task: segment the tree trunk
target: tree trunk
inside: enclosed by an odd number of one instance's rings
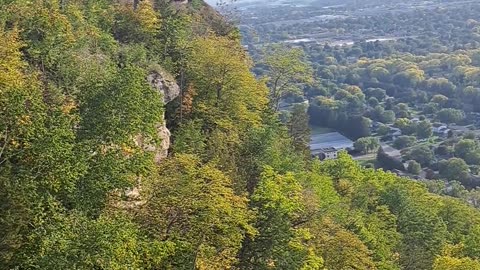
[[[218,108],[220,104],[221,94],[222,87],[220,86],[217,87],[217,91],[216,96],[217,94],[216,101],[216,107]]]

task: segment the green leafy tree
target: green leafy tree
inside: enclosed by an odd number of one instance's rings
[[[161,20],[158,13],[154,10],[152,2],[149,0],[140,1],[136,9],[132,6],[124,5],[119,5],[117,8],[115,23],[113,28],[114,30],[115,37],[123,42],[150,42],[157,34],[161,26]]]
[[[370,97],[368,100],[368,105],[372,106],[370,107],[375,107],[379,105],[379,101],[374,97]]]
[[[173,149],[174,153],[190,154],[199,156],[199,157],[203,155],[205,150],[206,144],[206,137],[202,131],[201,122],[197,121],[189,121],[184,123],[178,128],[174,138]]]
[[[358,139],[354,144],[355,149],[365,154],[371,151],[376,151],[380,145],[378,138],[374,137],[365,137]]]
[[[253,229],[248,223],[250,214],[247,208],[247,201],[245,197],[236,195],[232,188],[232,181],[223,173],[210,164],[202,165],[196,157],[189,155],[179,155],[162,163],[158,178],[154,178],[144,183],[141,192],[141,196],[148,199],[142,207],[138,209],[138,216],[140,224],[158,241],[169,240],[179,247],[167,263],[171,266],[175,265],[184,269],[222,269],[226,266],[233,265],[236,261],[235,257],[240,248],[244,235],[254,233]]]
[[[386,82],[388,81],[390,77],[390,73],[388,70],[381,66],[373,67],[370,66],[369,68],[370,72],[370,76],[371,76],[382,82]]]
[[[393,82],[399,85],[399,86],[408,87],[414,87],[419,83],[424,80],[424,74],[423,70],[419,70],[419,69],[415,67],[401,72],[396,74],[393,79]]]
[[[461,182],[468,180],[469,176],[469,170],[468,166],[465,162],[465,161],[459,158],[452,158],[447,161],[445,161],[441,162],[439,166],[440,170],[440,175],[446,179],[451,181],[456,180],[463,181]]]
[[[473,260],[469,258],[459,258],[444,256],[443,256],[436,259],[434,264],[433,266],[433,270],[479,270],[480,268],[480,262],[476,260]]]
[[[389,135],[387,134],[390,132],[390,128],[386,125],[381,124],[378,128],[377,131],[377,133],[381,136]]]
[[[421,172],[421,166],[418,162],[414,161],[410,161],[408,164],[407,171],[412,174],[417,175]]]
[[[439,78],[437,79],[431,78],[425,81],[428,90],[432,92],[437,93],[450,97],[454,96],[455,92],[455,85],[445,78]]]
[[[480,249],[478,245],[478,241],[480,240],[480,227],[476,224],[469,232],[466,237],[465,242],[465,254],[472,258],[479,259],[480,257]]]
[[[476,151],[474,152],[470,152],[466,154],[465,159],[464,159],[467,164],[472,165],[480,165],[480,152]]]
[[[255,80],[249,69],[251,61],[245,53],[238,42],[221,37],[209,36],[198,38],[191,43],[191,51],[188,57],[188,68],[187,73],[189,80],[197,90],[192,106],[192,117],[203,118],[207,127],[217,126],[231,130],[259,124],[260,120],[260,112],[264,110],[268,103],[267,90],[264,84]],[[238,124],[243,123],[243,127]]]
[[[432,136],[433,132],[432,124],[428,121],[424,120],[426,121],[421,121],[416,124],[416,133],[417,137],[421,139],[428,138]]]
[[[372,121],[368,118],[361,116],[359,117],[352,117],[350,118],[341,125],[342,129],[343,130],[353,138],[369,137],[371,135],[371,131],[370,126]]]
[[[435,153],[439,155],[451,155],[453,152],[453,147],[447,146],[449,145],[441,144],[435,149]]]
[[[305,105],[295,104],[288,121],[287,124],[290,136],[292,137],[294,146],[296,150],[300,152],[305,153],[306,156],[310,156],[309,152],[310,146],[310,136],[309,117],[307,113],[307,109]]]
[[[406,156],[409,159],[414,160],[421,164],[423,166],[427,166],[434,161],[434,154],[432,150],[427,146],[423,145],[421,145],[410,150]]]
[[[376,159],[380,168],[382,168],[386,170],[396,170],[405,171],[405,167],[401,160],[398,159],[389,155],[384,151],[382,147],[380,147],[377,152],[377,157]]]
[[[296,48],[289,48],[282,46],[275,46],[270,48],[263,61],[267,69],[266,74],[270,91],[270,107],[275,110],[278,110],[279,103],[287,94],[300,92],[299,84],[311,82],[312,78],[312,70],[309,64],[306,60],[303,50]]]
[[[458,157],[465,159],[467,155],[471,152],[475,152],[478,148],[478,144],[475,140],[469,139],[462,139],[456,144],[454,148],[455,154]]]
[[[400,149],[402,149],[413,146],[416,142],[417,141],[415,137],[413,136],[408,136],[402,135],[404,136],[399,136],[394,142],[393,144],[395,148]]]
[[[443,95],[434,95],[431,100],[431,102],[432,102],[439,105],[439,107],[441,107],[445,106],[449,99],[447,99],[449,98]]]
[[[388,205],[390,209],[398,218],[397,224],[399,231],[402,235],[402,243],[400,247],[400,262],[403,269],[431,269],[435,256],[443,246],[446,241],[447,229],[441,218],[436,213],[435,205],[431,201],[428,195],[420,191],[417,187],[411,186],[392,185],[390,190],[382,195],[382,200]]]
[[[386,97],[386,92],[384,89],[378,88],[367,88],[365,91],[366,96],[369,97],[373,97],[375,98],[379,101],[383,101]]]
[[[465,115],[463,111],[455,109],[449,108],[448,109],[444,109],[440,110],[437,114],[437,117],[440,121],[448,123],[457,123],[461,121],[465,118]]]
[[[375,264],[371,256],[371,251],[360,240],[356,235],[340,227],[329,220],[325,220],[315,233],[315,241],[319,242],[318,244],[322,251],[321,254],[325,261],[325,266],[329,269],[351,269],[359,266],[362,269],[376,269]]]
[[[43,269],[56,269],[60,268],[67,269],[73,267],[88,269],[100,268],[105,269],[121,269],[130,268],[161,267],[168,257],[172,255],[175,249],[174,243],[169,241],[151,241],[144,237],[141,228],[124,215],[114,215],[104,214],[93,220],[77,212],[66,215],[58,215],[46,224],[42,233],[36,235],[36,247],[43,252],[31,252],[27,249],[21,251],[20,255],[29,257],[24,264],[18,264],[17,267],[30,267],[34,266]]]
[[[63,206],[72,203],[73,193],[79,177],[85,172],[86,166],[84,156],[76,147],[75,135],[72,126],[78,123],[70,109],[70,102],[57,88],[44,89],[36,74],[28,72],[27,63],[22,60],[21,43],[16,29],[5,33],[2,28],[0,40],[5,42],[0,50],[0,129],[0,210],[3,214],[0,220],[0,259],[4,268],[12,268],[24,263],[19,252],[34,250],[35,244],[35,230],[41,230],[44,223]],[[45,96],[50,96],[53,100],[48,100]]]
[[[390,110],[385,110],[383,114],[381,115],[380,120],[383,123],[387,124],[394,123],[396,118],[394,111]]]
[[[0,54],[2,57],[0,69],[1,70],[0,77],[0,86],[3,88],[8,88],[17,87],[21,86],[24,82],[24,77],[23,70],[27,64],[21,60],[22,54],[20,50],[25,44],[20,41],[19,30],[16,28],[11,31],[6,32],[2,27],[0,30],[0,41],[5,45],[0,48]]]
[[[252,197],[252,202],[257,210],[258,214],[254,223],[254,227],[258,230],[258,234],[253,238],[246,238],[240,254],[240,267],[243,269],[267,269],[273,265],[283,269],[299,269],[304,263],[308,256],[307,248],[301,243],[306,240],[306,231],[294,227],[294,224],[300,220],[301,214],[304,210],[305,206],[302,201],[302,186],[296,180],[293,174],[281,175],[275,173],[272,169],[267,167],[263,173],[262,178]]]
[[[395,126],[399,128],[402,132],[403,135],[411,135],[415,133],[416,131],[416,124],[412,121],[406,118],[398,118],[395,122]]]
[[[84,84],[79,109],[81,120],[79,124],[78,140],[90,151],[98,153],[89,158],[89,170],[78,182],[76,200],[78,207],[93,214],[101,210],[110,191],[117,189],[132,187],[140,176],[147,176],[153,171],[155,151],[144,151],[144,147],[160,148],[160,139],[158,135],[158,125],[163,122],[163,101],[159,93],[147,84],[144,71],[138,68],[132,67],[117,70],[110,66],[104,66],[106,74],[96,73],[100,76],[105,75],[99,82],[93,76]]]

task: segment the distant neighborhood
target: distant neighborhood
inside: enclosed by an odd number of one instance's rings
[[[443,160],[447,160],[455,156],[454,149],[445,145],[453,142],[457,144],[466,138],[476,138],[480,133],[475,124],[465,125],[448,124],[439,122],[434,122],[431,126],[431,137],[427,138],[419,139],[412,138],[409,133],[405,134],[396,124],[389,124],[385,125],[379,122],[372,122],[370,126],[373,137],[377,139],[379,143],[375,150],[381,151],[386,157],[399,164],[399,168],[390,168],[391,171],[399,175],[419,179],[430,179],[435,177],[435,175],[440,173],[438,166],[426,166],[419,171],[414,170],[409,168],[412,162],[416,162],[411,154],[411,150],[423,146],[428,146],[427,151],[431,150],[432,156],[431,163],[435,164]],[[332,160],[338,157],[339,152],[344,151],[352,155],[352,157],[367,166],[376,167],[375,163],[378,163],[378,151],[362,152],[355,146],[355,142],[335,130],[312,126],[310,149],[312,155],[322,160]],[[479,113],[473,113],[468,117],[471,119],[476,119],[480,117]],[[412,118],[410,123],[417,124],[418,122],[425,121],[418,118]],[[386,126],[388,130],[380,130]],[[472,173],[471,177],[476,178]],[[420,152],[420,159],[422,159]]]

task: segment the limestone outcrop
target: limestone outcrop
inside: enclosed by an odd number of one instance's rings
[[[152,87],[156,89],[162,94],[163,98],[165,104],[167,104],[173,100],[180,95],[180,88],[177,84],[175,78],[168,73],[164,71],[153,71],[147,76],[147,80]]]
[[[147,80],[152,87],[161,93],[165,105],[172,101],[180,95],[180,88],[173,77],[165,71],[153,71],[147,76]],[[155,152],[155,160],[158,164],[162,160],[168,156],[168,150],[170,147],[170,138],[171,134],[166,125],[165,119],[158,127],[157,131],[158,135],[161,139],[161,144],[157,147],[148,147]]]

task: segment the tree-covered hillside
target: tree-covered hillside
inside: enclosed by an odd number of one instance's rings
[[[311,159],[306,146],[308,115],[298,107],[284,126],[272,106],[271,94],[266,82],[251,74],[252,62],[240,44],[238,31],[199,0],[189,2],[160,0],[127,1],[99,0],[0,0],[0,269],[324,269],[338,270],[357,269],[480,269],[480,211],[459,200],[432,194],[422,184],[387,173],[363,168],[344,154],[338,160],[323,162]]]

